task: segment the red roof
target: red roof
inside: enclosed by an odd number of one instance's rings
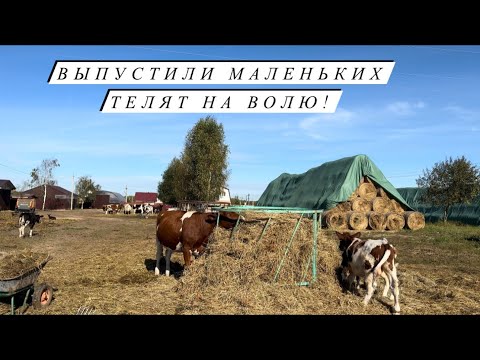
[[[135,202],[138,203],[155,203],[157,199],[157,193],[147,192],[136,192],[134,198]]]

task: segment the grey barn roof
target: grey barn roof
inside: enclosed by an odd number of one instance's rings
[[[110,197],[109,201],[111,202],[109,203],[125,203],[126,201],[125,197],[120,194],[120,193],[102,190],[96,192],[97,195],[109,195]]]

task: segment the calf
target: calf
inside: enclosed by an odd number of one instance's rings
[[[359,239],[360,233],[352,234],[335,232],[340,241],[339,248],[343,252],[342,257],[342,267],[349,272],[347,281],[350,289],[356,277],[363,277],[367,288],[367,293],[364,299],[364,304],[367,305],[372,296],[376,286],[376,279],[379,274],[384,278],[386,283],[383,295],[386,296],[389,286],[393,294],[394,300],[394,312],[400,313],[399,296],[399,290],[397,272],[395,260],[397,255],[397,251],[393,245],[389,244],[387,239],[375,240],[370,239],[366,240]]]
[[[22,213],[19,217],[19,237],[24,237],[25,235],[25,229],[27,226],[31,229],[30,230],[29,236],[32,237],[33,232],[33,228],[35,224],[40,222],[40,219],[44,216],[42,215],[37,215],[33,213]]]
[[[166,276],[170,276],[170,258],[173,251],[183,252],[185,266],[188,267],[191,263],[191,255],[198,256],[202,254],[207,246],[208,240],[217,222],[217,217],[220,216],[219,222],[219,226],[228,229],[233,228],[239,217],[237,213],[228,213],[224,212],[218,213],[203,213],[192,211],[187,211],[162,211],[157,216],[156,240],[157,248],[155,274],[159,275],[160,260],[163,256],[163,247],[166,246]]]

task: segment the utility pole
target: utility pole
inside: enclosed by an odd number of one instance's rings
[[[128,202],[128,192],[127,191],[128,189],[126,184],[125,189],[125,200],[127,204]]]
[[[74,174],[72,174],[72,184],[71,199],[71,210],[73,210],[73,201],[74,185]]]

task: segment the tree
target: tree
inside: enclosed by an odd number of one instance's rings
[[[181,159],[174,157],[164,172],[162,176],[162,181],[159,182],[157,192],[158,190],[158,198],[162,200],[164,203],[168,203],[173,204],[182,199],[186,198],[185,168]]]
[[[186,195],[189,200],[215,200],[221,195],[222,189],[225,185],[229,175],[227,158],[229,151],[228,145],[224,144],[225,138],[223,125],[218,123],[214,117],[208,116],[205,118],[201,118],[189,132],[186,137],[183,155],[181,160],[185,167]]]
[[[447,222],[448,210],[452,205],[460,203],[468,203],[480,193],[480,169],[474,165],[463,156],[453,160],[451,157],[440,163],[436,163],[431,170],[427,169],[423,171],[423,175],[416,180],[418,186],[427,189],[422,200],[433,205],[442,206],[444,210],[444,222]]]
[[[88,176],[82,176],[78,178],[76,183],[75,190],[81,202],[81,206],[82,210],[85,202],[93,202],[96,196],[96,192],[101,190],[101,185],[95,184],[93,180]]]
[[[44,185],[44,194],[43,201],[42,210],[45,210],[45,205],[47,193],[47,185],[56,185],[57,183],[53,176],[53,171],[55,168],[60,166],[58,159],[43,159],[41,165],[33,169],[32,170],[30,175],[31,177],[30,185],[33,187]]]

